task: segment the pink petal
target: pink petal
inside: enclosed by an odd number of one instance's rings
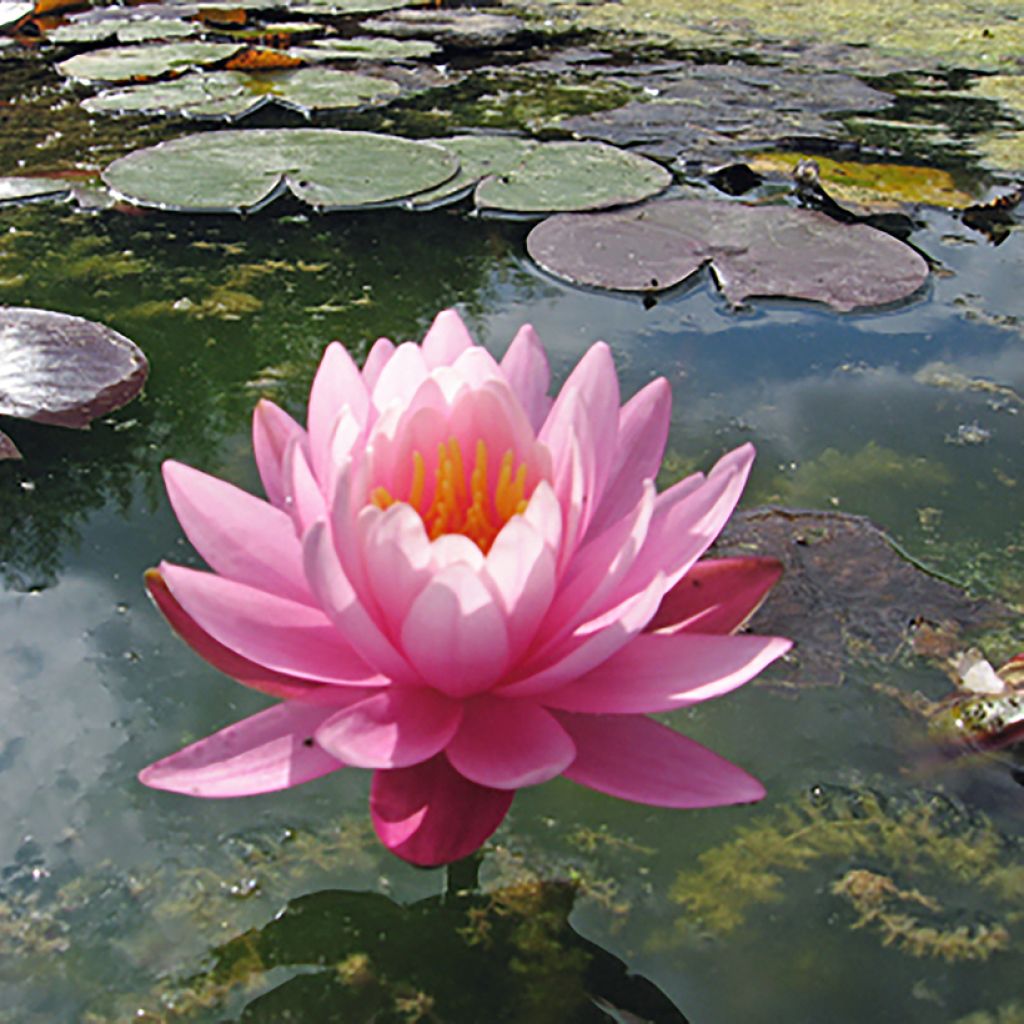
[[[464,350],[474,347],[473,339],[459,315],[453,308],[438,313],[421,344],[424,359],[428,368],[451,365]]]
[[[460,774],[481,785],[512,790],[541,783],[556,777],[575,759],[575,747],[567,733],[550,713],[531,702],[483,697],[466,703],[461,725],[444,754]]]
[[[312,526],[304,538],[304,550],[306,574],[313,591],[339,636],[349,643],[354,651],[378,672],[396,682],[414,682],[415,675],[408,663],[379,628],[356,593],[341,566],[327,524],[321,520]]]
[[[318,480],[325,484],[328,476],[330,445],[339,414],[347,408],[361,427],[366,423],[369,406],[369,396],[362,375],[349,354],[340,343],[332,342],[325,351],[313,381],[308,404],[307,424],[312,468]]]
[[[389,339],[382,337],[377,339],[371,348],[363,365],[362,374],[365,385],[368,391],[372,393],[383,370],[392,357],[395,351],[395,345]]]
[[[654,480],[660,470],[669,428],[672,399],[670,386],[664,378],[657,378],[638,393],[622,408],[619,417],[618,441],[603,498],[590,524],[589,535],[595,535],[626,514],[640,499],[645,480]]]
[[[430,761],[407,768],[375,772],[371,789],[370,808],[375,829],[382,842],[398,856],[419,866],[436,866],[458,860],[476,851],[493,833],[504,819],[515,793],[476,785],[456,772],[441,754]]]
[[[158,569],[150,569],[145,574],[145,584],[156,605],[174,630],[197,654],[215,668],[243,685],[279,698],[308,697],[330,688],[325,685],[271,670],[237,654],[217,641],[200,627],[184,610],[170,592]]]
[[[676,585],[666,593],[658,610],[646,629],[663,633],[685,631],[704,633],[729,633],[739,628],[753,615],[782,574],[783,566],[777,559],[764,557],[709,559],[696,563]]]
[[[739,767],[698,743],[650,719],[639,716],[578,715],[562,712],[557,717],[577,745],[577,759],[563,774],[577,783],[619,798],[649,805],[682,808],[699,808],[758,801],[766,793],[761,783]]]
[[[269,400],[261,399],[255,407],[253,419],[253,441],[254,453],[261,480],[269,501],[278,508],[282,506],[286,489],[283,477],[284,456],[289,444],[295,437],[304,435],[302,428],[292,417]]]
[[[149,787],[205,798],[248,796],[276,791],[298,785],[342,768],[343,764],[315,745],[312,737],[319,723],[334,712],[333,708],[286,702],[244,719],[145,768],[139,775],[139,780]]]
[[[455,734],[462,717],[462,706],[429,688],[392,686],[342,710],[325,721],[316,731],[316,740],[323,748],[346,764],[366,768],[401,768],[428,760],[443,749]]]
[[[595,669],[560,689],[544,694],[542,700],[546,706],[577,712],[625,714],[652,713],[690,705],[722,695],[749,681],[792,646],[790,641],[781,638],[750,635],[705,635],[687,632],[675,635],[645,634],[638,637]]]
[[[431,545],[420,517],[408,504],[398,503],[385,510],[367,509],[359,516],[359,529],[363,537],[362,549],[368,585],[381,612],[383,622],[396,637],[412,603],[429,581],[433,573]]]
[[[390,359],[383,368],[372,391],[372,402],[377,411],[381,412],[393,403],[397,403],[400,407],[404,407],[428,375],[428,369],[419,345],[409,342],[398,346]]]
[[[314,474],[307,455],[307,444],[305,438],[297,438],[290,444],[285,456],[284,475],[286,490],[284,501],[284,507],[292,519],[294,530],[300,538],[314,522],[325,515],[326,508],[322,491]]]
[[[488,351],[481,346],[475,345],[465,351],[451,364],[452,368],[465,383],[475,388],[480,387],[490,382],[498,382],[504,387],[508,386],[498,364]]]
[[[301,604],[215,575],[162,562],[160,571],[172,595],[199,627],[220,643],[251,661],[275,671],[313,681],[352,686],[381,686],[386,682],[349,646],[320,609]]]
[[[508,662],[508,637],[504,616],[494,597],[477,572],[465,565],[456,563],[435,574],[414,601],[402,626],[401,639],[403,650],[424,681],[452,697],[464,697],[485,691],[503,674]]]
[[[547,394],[550,384],[550,369],[545,351],[533,327],[525,324],[518,331],[500,364],[501,368],[513,391],[518,398],[535,432],[539,431],[550,411],[552,400]]]
[[[313,603],[303,572],[301,549],[290,519],[286,513],[224,481],[168,459],[163,465],[163,475],[169,498],[179,521],[189,540],[210,567],[223,576],[294,600]]]

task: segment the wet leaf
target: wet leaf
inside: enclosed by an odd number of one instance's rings
[[[53,198],[64,195],[70,191],[70,186],[67,181],[59,179],[36,177],[0,177],[0,204],[34,199]]]
[[[0,29],[16,23],[34,12],[34,4],[30,2],[21,2],[21,0],[0,0]]]
[[[788,297],[824,302],[841,311],[893,303],[914,294],[928,279],[928,265],[914,250],[890,236],[865,225],[840,224],[820,213],[783,207],[684,199],[656,202],[635,209],[599,214],[557,215],[534,227],[527,239],[528,252],[545,270],[575,283],[625,291],[654,291],[677,285],[709,262],[724,296],[735,305],[753,297]]]
[[[260,208],[287,191],[318,209],[332,210],[391,204],[441,184],[457,173],[457,159],[437,145],[373,133],[312,129],[260,129],[247,131],[208,132],[184,137],[130,154],[107,166],[101,177],[118,194],[139,205],[184,212],[242,212]]]
[[[474,198],[478,209],[491,212],[535,214],[556,211],[591,210],[637,202],[657,194],[671,184],[672,176],[664,167],[643,157],[599,143],[561,142],[547,144],[530,150],[516,167],[506,172],[489,176],[477,187]]]
[[[362,106],[387,101],[400,93],[399,86],[388,80],[338,70],[321,68],[302,68],[292,71],[247,74],[235,71],[188,74],[168,82],[157,82],[107,91],[82,101],[84,108],[90,112],[124,113],[131,112],[155,114],[172,112],[198,118],[239,119],[270,103],[304,112]]]
[[[106,9],[74,18],[49,32],[46,37],[56,44],[67,44],[100,42],[115,38],[121,43],[129,44],[155,40],[177,38],[195,35],[199,28],[196,24],[176,18],[159,18],[139,13],[138,9],[113,9],[117,16],[110,16],[110,10]],[[105,16],[97,18],[97,13]]]
[[[332,38],[315,40],[308,46],[291,48],[290,52],[295,53],[309,61],[343,60],[400,61],[427,58],[438,52],[439,48],[435,43],[424,40],[399,40],[381,37],[361,36],[347,39]]]
[[[0,307],[0,414],[63,427],[84,428],[93,420],[127,403],[140,392],[148,372],[148,363],[142,351],[129,339],[102,324],[61,313],[28,308]]]
[[[908,643],[915,621],[939,623],[958,633],[986,630],[1017,620],[1018,614],[998,602],[971,599],[960,589],[922,569],[900,554],[886,534],[865,517],[836,513],[764,508],[735,515],[716,544],[713,556],[752,555],[778,557],[784,564],[784,574],[750,624],[755,632],[788,636],[797,642],[781,673],[788,684],[841,684],[850,659],[866,656],[892,661]]]
[[[240,44],[201,42],[179,42],[142,46],[129,46],[100,49],[75,55],[57,64],[57,70],[69,78],[89,82],[118,82],[159,77],[170,72],[184,72],[195,67],[223,62],[243,48]]]

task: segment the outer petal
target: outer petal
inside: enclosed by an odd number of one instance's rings
[[[191,618],[171,594],[158,569],[151,569],[145,573],[145,584],[155,603],[176,633],[202,658],[215,668],[247,687],[281,698],[309,697],[331,688],[326,685],[271,670],[237,654],[217,641]]]
[[[630,714],[658,712],[693,704],[722,695],[750,680],[793,645],[790,640],[745,634],[740,636],[681,633],[677,635],[642,635],[590,672],[560,689],[543,695],[542,701],[547,706],[576,712]]]
[[[407,768],[376,772],[371,786],[370,809],[375,829],[381,841],[397,855],[410,862],[422,866],[435,866],[452,862],[475,852],[499,826],[513,800],[514,792],[494,789],[475,784],[456,772],[441,754],[430,761]]]
[[[321,485],[327,482],[331,438],[340,413],[347,407],[355,418],[360,427],[366,424],[369,406],[369,396],[362,376],[348,352],[337,342],[333,342],[326,349],[312,384],[308,406],[307,422],[312,468]]]
[[[291,787],[340,769],[344,765],[316,746],[311,737],[319,723],[334,712],[334,708],[286,702],[244,719],[145,768],[139,775],[140,781],[151,787],[198,797],[235,797],[267,793]]]
[[[572,739],[551,714],[531,702],[484,697],[466,703],[462,724],[444,753],[460,774],[482,785],[511,790],[544,782],[556,777],[574,760],[576,753]]]
[[[365,385],[369,392],[372,392],[384,368],[393,356],[396,347],[389,339],[382,337],[376,340],[369,352],[363,366],[362,373]]]
[[[174,511],[189,540],[211,568],[225,577],[306,603],[313,603],[302,569],[301,549],[288,514],[224,481],[168,459],[163,465],[164,482]]]
[[[313,681],[352,686],[379,686],[387,683],[345,641],[319,609],[285,599],[215,575],[162,562],[160,570],[171,593],[200,628],[220,643],[246,658],[275,671]]]
[[[777,559],[764,557],[709,559],[696,563],[676,585],[666,593],[654,618],[648,626],[648,631],[671,633],[682,631],[705,633],[730,633],[740,627],[753,615],[782,574],[783,566]]]
[[[292,519],[295,531],[301,537],[313,522],[325,515],[325,503],[322,491],[308,459],[304,439],[296,439],[289,445],[284,464],[284,477],[286,488],[284,506]]]
[[[757,801],[765,795],[760,782],[737,766],[698,743],[650,719],[638,716],[616,717],[559,713],[558,718],[576,744],[578,753],[575,762],[562,774],[578,783],[607,794],[640,803],[677,808],[698,808]]]
[[[269,501],[278,508],[282,506],[286,490],[283,477],[283,465],[285,453],[293,438],[304,435],[301,426],[276,404],[266,399],[261,399],[255,407],[253,419],[253,447],[259,474]]]
[[[428,368],[451,365],[462,352],[474,345],[473,339],[458,313],[453,308],[438,313],[421,344],[424,359]]]
[[[452,697],[464,697],[486,691],[504,672],[508,662],[508,635],[502,610],[478,573],[465,564],[455,563],[436,573],[416,598],[402,627],[401,636],[403,650],[424,681]]]
[[[398,768],[420,763],[440,752],[455,734],[462,717],[462,706],[427,687],[389,687],[331,716],[317,729],[316,740],[326,750],[345,763],[362,768]]]
[[[552,400],[547,394],[550,384],[550,369],[545,351],[532,325],[524,325],[517,333],[500,364],[501,368],[513,391],[520,401],[535,432],[540,430],[551,408]]]

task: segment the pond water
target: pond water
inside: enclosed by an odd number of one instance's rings
[[[944,211],[924,210],[911,241],[936,267],[926,291],[898,308],[840,316],[805,303],[766,301],[731,310],[706,276],[654,302],[575,288],[544,275],[524,255],[525,224],[474,219],[461,212],[312,215],[278,205],[248,219],[80,211],[45,203],[0,210],[0,300],[99,319],[139,343],[153,366],[144,396],[84,433],[4,422],[26,459],[0,465],[0,802],[0,1021],[480,1021],[927,1022],[1006,1023],[1024,1019],[1019,970],[1024,920],[1021,798],[1012,753],[942,762],[929,756],[923,719],[895,695],[939,697],[951,689],[938,661],[904,651],[885,661],[844,649],[842,686],[786,687],[785,666],[727,698],[664,718],[764,779],[769,795],[760,806],[684,812],[629,805],[561,781],[521,792],[471,878],[414,869],[375,844],[365,811],[369,773],[346,771],[276,795],[236,801],[195,801],[142,788],[134,776],[144,765],[267,703],[220,676],[179,643],[143,593],[142,572],[163,558],[197,565],[163,494],[159,463],[171,457],[256,490],[248,430],[253,403],[268,395],[300,416],[321,349],[337,337],[359,358],[376,337],[420,338],[438,309],[457,307],[479,340],[499,355],[522,322],[535,324],[560,381],[594,339],[611,343],[625,394],[664,374],[675,398],[664,484],[750,439],[760,454],[743,506],[772,503],[869,515],[916,561],[988,598],[1021,604],[1024,353],[1021,331],[1024,236],[1015,230],[997,247]],[[989,638],[992,660],[1016,653],[1016,635]]]

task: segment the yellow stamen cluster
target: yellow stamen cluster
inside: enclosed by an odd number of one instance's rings
[[[423,507],[426,478],[425,460],[419,451],[413,451],[413,475],[406,501],[421,515],[431,541],[445,534],[460,534],[470,538],[486,554],[500,530],[513,515],[524,512],[526,505],[526,464],[520,464],[513,474],[514,454],[510,449],[502,457],[493,497],[488,492],[488,450],[483,440],[477,440],[473,469],[467,481],[461,449],[458,440],[453,437],[439,445],[433,498],[428,508]],[[376,487],[371,494],[371,503],[385,510],[398,500],[385,487]]]

